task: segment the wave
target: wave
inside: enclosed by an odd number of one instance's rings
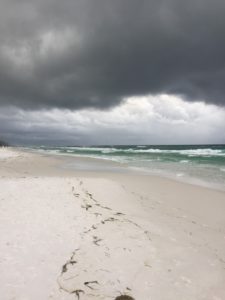
[[[119,150],[120,149],[113,148],[107,147],[109,148],[101,147],[67,147],[69,148],[65,147],[62,147],[61,150],[70,151],[70,152],[73,151],[80,151],[93,152],[97,151],[95,152],[104,152],[102,153],[115,152]]]
[[[213,149],[196,149],[178,150],[170,150],[158,149],[154,149],[150,148],[152,149],[141,150],[131,149],[125,150],[125,152],[132,153],[149,153],[168,154],[177,154],[191,156],[224,156],[225,158],[225,153],[223,150]]]
[[[176,154],[183,155],[191,157],[198,156],[209,157],[216,156],[220,156],[225,157],[225,150],[221,149],[202,148],[200,149],[181,149],[177,150],[173,149],[163,149],[155,148],[143,149],[140,147],[146,147],[144,146],[136,146],[140,149],[131,148],[125,149],[123,148],[105,147],[63,147],[59,150],[72,153],[80,152],[78,153],[91,153],[95,152],[101,154],[155,154]]]
[[[225,190],[225,145],[207,145],[203,146],[199,145],[183,146],[182,145],[178,146],[137,146],[130,145],[126,146],[89,146],[79,147],[75,146],[71,147],[38,147],[34,150],[52,154],[94,158],[97,159],[106,160],[117,163],[119,167],[124,167],[138,170],[142,172],[176,178],[183,181],[188,180],[196,182],[202,181],[211,184],[221,185]]]

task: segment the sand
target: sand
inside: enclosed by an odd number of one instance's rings
[[[49,299],[62,300],[79,299],[83,300],[100,299],[115,299],[121,295],[126,295],[138,300],[191,300],[225,300],[225,193],[223,192],[178,182],[163,178],[132,173],[77,172],[61,167],[70,160],[64,157],[48,156],[28,152],[18,149],[0,149],[0,279],[0,294],[2,300],[42,300]]]

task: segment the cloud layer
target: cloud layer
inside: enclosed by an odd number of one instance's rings
[[[14,105],[24,109],[61,108],[78,109],[90,107],[103,109],[116,106],[124,98],[133,96],[164,93],[181,95],[188,100],[200,100],[220,105],[225,105],[225,40],[224,36],[225,20],[225,1],[219,0],[188,0],[68,0],[2,0],[0,16],[0,102],[1,106]]]
[[[159,97],[132,97],[127,99],[120,105],[108,111],[103,111],[86,109],[75,111],[58,109],[35,111],[25,111],[21,109],[13,108],[5,108],[0,110],[1,138],[7,141],[15,144],[52,145],[81,145],[114,144],[176,144],[225,143],[225,109],[219,108],[213,105],[209,105],[199,102],[186,102],[174,96],[163,95]]]

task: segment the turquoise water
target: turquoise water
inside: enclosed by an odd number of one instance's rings
[[[45,152],[97,158],[118,162],[127,167],[134,169],[164,176],[175,177],[180,180],[186,180],[194,182],[198,184],[209,185],[225,189],[225,145],[174,145],[164,146],[156,145],[152,146],[148,145],[129,145],[125,146],[103,146],[81,147],[40,147],[39,149]]]

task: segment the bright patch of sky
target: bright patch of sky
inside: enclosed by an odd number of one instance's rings
[[[86,109],[71,111],[72,110],[59,109],[32,111],[28,111],[12,107],[2,109],[0,113],[0,121],[3,126],[1,129],[2,138],[13,143],[24,144],[45,144],[49,145],[54,144],[86,145],[95,144],[178,144],[225,143],[225,109],[220,107],[202,102],[186,102],[176,96],[162,95],[157,96],[135,97],[126,98],[120,105],[108,110]]]

